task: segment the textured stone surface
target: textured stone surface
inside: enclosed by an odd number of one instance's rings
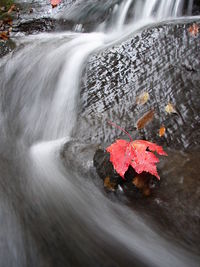
[[[78,126],[78,136],[86,140],[97,142],[111,141],[120,135],[120,131],[110,126],[107,122],[108,119],[123,127],[131,133],[134,138],[145,138],[151,141],[156,141],[162,144],[170,147],[183,148],[199,148],[199,142],[200,110],[199,101],[200,93],[199,89],[200,85],[200,63],[199,59],[200,49],[200,35],[194,37],[189,35],[188,28],[194,21],[182,22],[178,23],[170,23],[146,29],[118,45],[116,45],[94,55],[89,59],[82,82],[81,98],[80,105],[80,116]],[[138,133],[135,129],[136,122],[147,111],[153,108],[155,111],[155,119],[142,132]],[[149,100],[145,105],[141,106],[136,105],[136,97],[143,92],[148,92],[150,96]],[[173,104],[178,114],[166,114],[165,107],[169,102]],[[166,126],[166,134],[162,139],[158,135],[158,131],[161,125]]]
[[[52,9],[50,2],[50,0],[42,1],[34,1],[34,3],[31,1],[22,1],[18,0],[18,4],[20,11],[19,15],[15,19],[13,27],[13,31],[18,32],[22,32],[28,34],[39,32],[48,31],[62,31],[66,30],[85,31],[91,31],[104,21],[109,20],[112,15],[112,11],[115,4],[119,3],[119,0],[94,0],[87,0],[82,1],[78,0],[63,0],[56,8]]]
[[[172,150],[168,152],[168,157],[162,161],[159,167],[159,171],[161,175],[161,181],[160,186],[154,193],[152,197],[141,200],[132,204],[133,208],[148,215],[156,221],[162,228],[164,233],[178,240],[182,243],[189,246],[190,249],[199,252],[200,248],[199,237],[200,213],[200,207],[199,203],[200,195],[200,177],[198,167],[200,156],[200,152],[182,153]]]
[[[1,41],[0,44],[0,58],[2,57],[13,50],[15,47],[15,43],[13,41],[9,40],[7,41]]]

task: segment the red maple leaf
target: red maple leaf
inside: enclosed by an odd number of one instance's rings
[[[58,7],[56,6],[62,1],[60,0],[51,0],[51,4],[52,8]]]
[[[167,156],[167,154],[162,147],[150,142],[142,140],[129,141],[123,140],[116,140],[116,142],[112,144],[106,149],[110,154],[110,160],[118,174],[124,179],[124,175],[127,170],[129,166],[132,166],[138,174],[143,172],[147,172],[151,174],[160,179],[159,174],[158,176],[156,164],[159,160],[153,152],[157,152],[157,154]]]
[[[188,28],[188,32],[189,32],[191,36],[197,36],[199,31],[199,26],[197,24],[193,23],[193,25],[192,25]]]

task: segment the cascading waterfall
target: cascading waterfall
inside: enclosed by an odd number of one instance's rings
[[[110,42],[118,41],[123,36],[130,32],[130,26],[134,30],[149,23],[181,16],[184,1],[178,0],[124,0],[115,10],[113,19],[114,23],[111,27],[113,35],[110,31],[100,33],[60,34],[49,38],[46,43],[42,40],[45,36],[30,43],[31,52],[27,48],[26,55],[19,51],[19,56],[11,58],[11,63],[7,65],[6,73],[7,81],[18,71],[13,67],[16,59],[22,70],[17,85],[20,89],[15,91],[15,107],[21,102],[18,98],[23,97],[24,102],[28,101],[28,104],[20,105],[20,111],[16,116],[24,126],[24,130],[18,144],[19,151],[24,138],[30,146],[25,172],[30,185],[43,206],[48,206],[47,211],[44,207],[45,214],[48,218],[48,211],[55,215],[55,222],[51,217],[52,225],[58,225],[60,231],[64,233],[72,239],[80,239],[81,244],[79,248],[82,252],[91,242],[91,246],[97,246],[97,240],[103,244],[108,244],[117,243],[116,247],[122,247],[126,249],[127,255],[136,254],[149,266],[161,267],[175,266],[180,267],[197,266],[197,262],[191,254],[179,248],[162,238],[147,225],[140,216],[119,203],[113,202],[105,197],[94,184],[85,181],[82,177],[65,170],[60,161],[59,152],[65,142],[70,140],[77,116],[77,104],[79,96],[79,82],[84,65],[89,55],[97,49],[101,49]],[[76,221],[87,226],[93,237],[88,244],[84,243],[84,236],[80,233],[73,237],[76,233],[75,229]],[[33,69],[32,76],[27,77],[27,67]],[[54,38],[62,40],[62,44],[56,47]],[[56,77],[52,74],[55,67],[60,70]],[[188,2],[188,12],[191,12],[192,1]],[[41,53],[33,56],[40,46]],[[35,86],[34,79],[39,79]],[[31,65],[30,61],[31,55],[33,60]],[[47,45],[52,49],[47,50]]]
[[[46,139],[51,139],[62,138],[71,133],[76,117],[75,113],[78,94],[79,82],[83,65],[89,54],[96,49],[101,47],[102,49],[104,44],[115,41],[122,37],[122,30],[126,34],[125,22],[130,8],[133,3],[134,11],[142,15],[138,16],[135,12],[132,17],[128,27],[132,27],[132,23],[134,22],[134,30],[149,23],[173,17],[175,18],[182,13],[183,1],[181,0],[159,0],[151,0],[153,1],[144,0],[142,4],[140,0],[128,0],[122,2],[118,8],[116,25],[112,25],[112,35],[104,33],[100,34],[95,33],[87,34],[81,34],[66,45],[69,51],[66,55],[66,62],[60,75],[53,101],[52,101],[50,114],[45,130],[44,137],[49,137]],[[189,10],[193,1],[190,0],[188,6]],[[68,116],[65,114],[71,114]]]
[[[194,0],[190,0],[188,6],[187,11],[190,16],[192,13],[193,4]]]
[[[70,134],[73,128],[76,117],[75,112],[77,100],[77,94],[79,86],[79,82],[82,68],[84,62],[89,54],[94,50],[99,47],[103,44],[103,39],[104,35],[95,33],[93,34],[83,34],[73,40],[67,44],[68,52],[69,56],[67,58],[63,68],[63,72],[61,72],[59,80],[57,85],[57,89],[53,97],[53,100],[51,106],[50,114],[45,131],[44,138],[61,138],[65,136]],[[70,116],[66,116],[66,114],[70,114]],[[62,120],[62,124],[60,123]]]
[[[129,0],[121,2],[123,3],[118,7],[118,11],[116,17],[112,26],[112,30],[120,32],[125,29],[124,28],[128,14],[131,8],[132,14],[129,19],[129,26],[134,28],[141,25],[141,21],[143,25],[153,22],[162,21],[171,18],[176,18],[182,15],[183,9],[184,1],[180,0],[169,0],[167,1],[163,0],[157,1],[159,0],[150,0],[152,1],[144,0]],[[191,15],[193,0],[189,0],[188,2],[187,15]]]
[[[117,28],[118,30],[122,30],[123,26],[124,25],[127,14],[128,11],[133,1],[134,0],[129,0],[127,1],[122,3],[122,6],[118,12],[119,12],[119,16],[117,20]]]

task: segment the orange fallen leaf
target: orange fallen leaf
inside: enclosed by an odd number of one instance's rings
[[[107,176],[104,181],[104,187],[110,191],[115,191],[116,185],[116,184],[110,181],[110,177],[108,176]]]
[[[142,176],[138,175],[133,179],[132,183],[139,189],[143,189],[146,185],[146,181],[147,180],[143,179],[142,175],[140,175]]]
[[[161,126],[159,130],[159,135],[160,137],[164,136],[165,132],[166,132],[166,128],[163,126]]]
[[[165,107],[165,111],[170,114],[173,113],[177,113],[173,105],[169,102],[167,106]]]
[[[8,32],[2,31],[4,32],[0,32],[0,39],[7,40],[9,39]]]
[[[62,1],[60,0],[51,0],[51,4],[52,8],[58,7],[56,6]]]
[[[137,125],[137,129],[139,130],[144,128],[147,124],[153,120],[154,116],[154,110],[151,110],[149,111],[142,116],[137,122],[136,125]]]
[[[136,176],[133,180],[132,182],[138,189],[142,191],[143,195],[148,196],[151,194],[151,191],[149,187],[149,178],[150,178],[148,174],[142,173],[141,174]]]
[[[16,10],[16,7],[14,3],[12,6],[11,4],[11,6],[7,13],[10,14],[11,12]]]
[[[136,104],[139,105],[144,105],[149,99],[149,93],[147,92],[145,92],[143,93],[136,98]]]
[[[197,36],[197,35],[199,31],[199,26],[197,24],[193,23],[193,25],[192,25],[188,28],[188,32],[189,32],[191,36]]]

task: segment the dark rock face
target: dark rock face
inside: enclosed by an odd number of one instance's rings
[[[22,32],[28,34],[32,34],[40,32],[47,32],[51,31],[56,28],[55,27],[56,22],[55,19],[47,18],[42,18],[38,19],[31,20],[24,22],[20,22],[14,25],[13,32]]]
[[[95,153],[95,152],[98,148],[98,145],[94,145],[82,143],[76,140],[72,140],[72,141],[66,143],[63,148],[61,152],[61,157],[64,161],[64,163],[69,169],[69,167],[76,171],[87,175],[93,173],[94,166],[93,165],[93,157]]]
[[[112,15],[113,6],[121,1],[117,0],[111,0],[91,1],[65,0],[60,3],[53,11],[49,1],[43,1],[41,4],[41,1],[32,3],[23,2],[19,3],[20,15],[15,19],[13,27],[13,32],[22,32],[26,34],[31,34],[39,32],[48,31],[58,31],[69,30],[82,31],[86,32],[91,31],[97,27],[101,23],[105,21],[109,21]],[[77,25],[81,25],[81,29],[77,29]]]
[[[161,227],[165,233],[177,238],[178,241],[188,246],[193,250],[199,252],[200,248],[199,239],[200,211],[199,198],[200,200],[200,177],[198,167],[200,156],[199,152],[182,153],[172,150],[168,152],[168,158],[162,160],[159,166],[159,171],[161,175],[161,181],[158,189],[154,191],[151,197],[137,201],[132,204],[133,208],[145,213],[155,220]]]
[[[194,0],[192,12],[193,15],[199,15],[200,13],[200,4],[199,0]]]
[[[200,46],[200,35],[192,36],[188,33],[188,28],[194,21],[175,24],[166,24],[146,29],[118,45],[116,45],[94,55],[89,59],[82,82],[80,109],[78,127],[78,136],[86,140],[97,142],[113,141],[119,135],[119,131],[110,127],[106,120],[114,122],[127,130],[135,138],[144,138],[174,148],[189,149],[199,147],[200,108],[199,104],[200,90],[200,64],[199,60]],[[143,116],[146,112],[153,108],[155,112],[155,118],[144,130],[139,133],[135,130],[136,121]],[[150,97],[149,101],[143,106],[136,105],[136,98],[143,92],[148,92]],[[166,114],[165,107],[169,102],[173,104],[177,112],[176,114]],[[167,130],[165,136],[161,139],[158,135],[158,131],[161,125],[165,126]]]
[[[126,195],[131,197],[133,199],[138,198],[144,196],[148,196],[150,195],[152,190],[150,189],[155,188],[155,187],[157,183],[156,178],[151,175],[147,173],[143,173],[139,175],[136,173],[134,169],[130,166],[126,172],[123,179],[115,170],[111,162],[110,161],[110,154],[105,150],[101,148],[100,148],[95,151],[93,162],[94,160],[94,165],[99,176],[104,182],[104,186],[106,190],[111,191],[117,192],[118,191],[120,185],[120,187]]]
[[[200,190],[200,180],[199,171],[197,167],[200,159],[200,152],[181,153],[174,150],[169,150],[167,158],[161,159],[158,169],[161,179],[159,183],[153,176],[149,183],[152,189],[151,193],[148,197],[144,197],[141,190],[133,186],[132,179],[135,175],[134,170],[128,170],[125,176],[125,181],[115,172],[112,165],[109,160],[109,154],[103,149],[96,145],[84,144],[75,140],[66,143],[61,153],[61,157],[68,170],[70,168],[86,177],[91,177],[98,186],[103,189],[103,183],[107,192],[114,191],[116,198],[126,196],[126,205],[128,199],[128,205],[142,214],[151,222],[155,223],[156,227],[160,227],[164,234],[180,242],[185,246],[189,246],[191,250],[198,252],[200,248],[199,243],[200,205],[199,207]],[[110,176],[109,187],[105,186],[107,176]],[[119,184],[123,191],[117,189]]]
[[[13,28],[13,32],[19,32],[27,34],[32,34],[40,32],[47,32],[59,30],[71,30],[73,26],[69,21],[65,22],[61,20],[54,18],[65,8],[69,8],[76,1],[70,0],[66,0],[61,2],[61,3],[57,8],[53,9],[52,8],[49,0],[44,1],[33,1],[35,2],[19,1],[17,4],[18,10],[19,10],[17,14],[15,14],[14,19]]]
[[[51,5],[49,0],[43,1],[39,1],[29,2],[21,0],[17,2],[20,11],[19,16],[15,21],[13,28],[15,32],[18,31],[28,34],[43,31],[53,31],[72,30],[76,30],[76,25],[81,25],[81,31],[91,31],[97,27],[102,22],[106,21],[108,25],[111,19],[113,11],[114,6],[120,3],[120,0],[64,0],[52,11]],[[198,0],[193,3],[192,15],[200,15],[200,5]],[[185,10],[186,15],[189,10]]]
[[[109,48],[92,56],[87,64],[82,83],[79,118],[77,126],[77,136],[83,140],[102,143],[110,143],[121,136],[119,130],[110,127],[106,120],[112,121],[126,129],[135,139],[145,138],[152,141],[173,149],[168,152],[169,156],[162,160],[158,168],[162,181],[150,197],[137,200],[131,199],[130,206],[152,219],[163,229],[163,233],[174,237],[185,246],[189,246],[191,250],[199,252],[199,228],[200,222],[199,197],[200,179],[198,167],[200,138],[199,139],[200,113],[199,99],[200,95],[200,65],[199,61],[200,45],[200,35],[192,36],[188,33],[189,26],[196,22],[199,26],[199,21],[187,21],[176,24],[170,24],[160,25],[137,34],[121,44]],[[156,118],[141,131],[137,131],[135,127],[137,120],[150,109],[154,109]],[[105,174],[105,169],[101,167],[104,160],[108,162],[109,156],[95,158],[98,175],[102,178]],[[136,98],[143,92],[149,92],[150,100],[144,105],[136,105]],[[166,113],[165,107],[170,101],[174,106],[177,112],[173,114]],[[164,137],[160,138],[157,133],[161,125],[165,126],[167,131]],[[112,167],[108,164],[108,169],[112,172]],[[128,188],[127,192],[131,198],[131,193]]]
[[[27,34],[32,34],[45,31],[55,31],[72,30],[76,31],[89,32],[93,30],[102,23],[106,22],[107,26],[109,26],[109,22],[112,22],[112,18],[114,6],[122,2],[118,0],[63,0],[56,8],[52,9],[51,5],[49,0],[41,1],[25,1],[17,0],[16,3],[17,9],[12,13],[13,23],[13,32],[19,32]],[[200,15],[200,5],[198,0],[193,2],[193,9],[188,12],[191,14],[196,15]],[[133,10],[131,9],[128,14],[128,18],[130,17]],[[184,14],[188,14],[187,8],[185,8]]]
[[[139,198],[144,195],[143,188],[139,189],[133,184],[133,180],[137,175],[133,168],[129,166],[129,168],[125,174],[125,179],[122,179],[119,174],[116,173],[110,160],[110,155],[101,146],[93,144],[88,144],[82,143],[76,140],[72,140],[66,143],[60,153],[63,162],[67,169],[71,169],[77,173],[87,177],[89,176],[94,177],[98,179],[101,178],[102,182],[100,183],[100,187],[105,187],[106,191],[113,191],[117,193],[119,188],[117,187],[119,186],[122,188],[124,193],[132,198]],[[148,193],[150,194],[150,187],[153,188],[155,187],[157,183],[156,178],[150,175],[142,174],[140,178],[145,178],[145,182],[148,187],[149,191]],[[106,181],[107,177],[110,180]]]
[[[117,185],[122,183],[122,179],[114,170],[112,163],[109,161],[110,157],[109,153],[106,153],[106,151],[104,149],[100,148],[99,149],[95,151],[94,157],[93,162],[94,160],[94,165],[100,178],[103,180],[105,180],[107,176],[108,178],[109,176],[110,182],[114,184],[114,188],[112,189],[117,189]]]
[[[15,47],[15,43],[13,41],[9,40],[8,41],[4,41],[0,42],[0,58],[12,51]]]
[[[113,13],[113,9],[115,5],[120,3],[120,1],[118,0],[87,0],[85,1],[76,1],[74,5],[73,5],[69,8],[64,9],[61,13],[60,18],[64,20],[69,21],[75,26],[75,25],[80,24],[82,25],[82,31],[91,31],[95,29],[98,25],[105,21],[108,23],[111,18]]]
[[[118,0],[107,0],[93,1],[89,0],[85,1],[71,0],[64,0],[53,10],[49,0],[45,1],[36,1],[32,2],[22,1],[17,1],[17,7],[16,11],[12,13],[13,21],[13,33],[20,32],[26,34],[34,34],[40,32],[46,32],[70,30],[86,32],[89,32],[93,30],[99,25],[105,21],[108,27],[110,22],[112,22],[113,9],[115,5],[119,4],[121,2]],[[194,1],[192,13],[194,15],[200,15],[200,7],[198,1]],[[186,15],[188,10],[185,10]]]

